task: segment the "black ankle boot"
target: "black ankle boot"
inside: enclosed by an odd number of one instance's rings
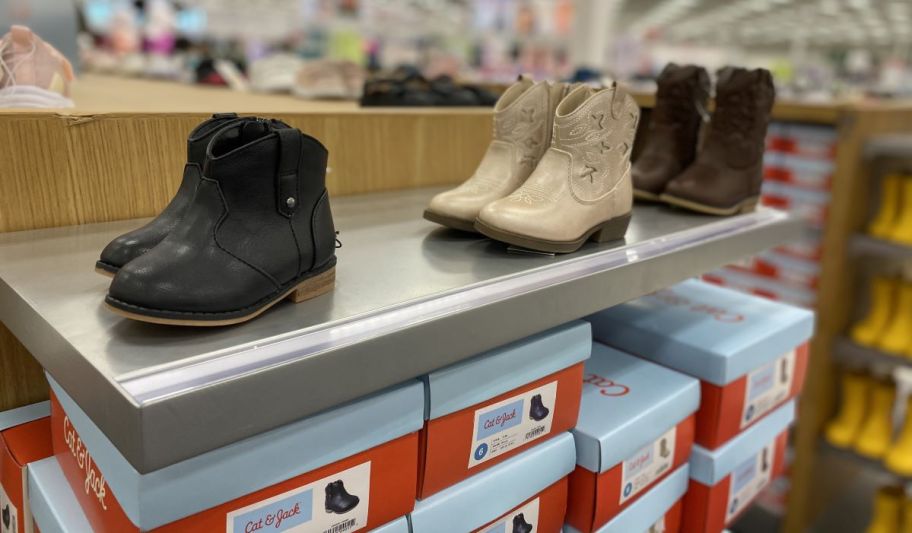
[[[130,318],[150,322],[180,325],[226,325],[250,320],[286,296],[297,302],[331,291],[334,283],[335,235],[325,179],[327,151],[317,140],[276,121],[243,121],[221,129],[210,142],[200,184],[193,199],[179,223],[157,247],[122,267],[112,282],[106,301],[111,310]]]
[[[190,134],[187,141],[187,161],[184,168],[182,181],[174,197],[161,213],[146,225],[118,237],[108,244],[101,253],[100,259],[96,263],[96,272],[111,277],[128,262],[147,252],[164,239],[177,224],[189,205],[199,183],[206,154],[206,149],[211,139],[221,128],[241,120],[254,120],[252,119],[239,119],[235,113],[216,114],[196,127]]]
[[[338,480],[328,484],[325,488],[325,511],[329,513],[343,514],[353,509],[359,504],[360,497],[352,495],[347,492],[342,481]]]
[[[541,421],[549,415],[550,410],[543,405],[541,395],[536,393],[531,399],[529,415],[534,421]]]
[[[513,517],[513,528],[512,533],[530,533],[534,527],[525,521],[523,513],[521,513]]]

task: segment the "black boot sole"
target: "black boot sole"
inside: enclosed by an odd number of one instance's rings
[[[112,278],[116,275],[120,268],[101,261],[97,261],[95,267],[95,272],[101,275]]]
[[[143,308],[112,298],[109,294],[105,299],[105,306],[113,312],[134,320],[158,324],[185,326],[199,326],[208,327],[232,325],[242,323],[257,317],[277,303],[287,298],[295,303],[299,303],[333,291],[335,283],[335,261],[326,268],[312,273],[302,279],[292,283],[290,287],[265,301],[242,310],[222,313],[188,312],[178,312]]]

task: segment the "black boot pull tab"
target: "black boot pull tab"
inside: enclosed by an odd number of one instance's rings
[[[337,231],[335,233],[335,248],[338,249],[342,247],[342,243],[340,239],[338,237],[340,233],[341,232]]]
[[[277,197],[277,210],[288,218],[294,214],[300,202],[298,195],[298,169],[301,152],[301,133],[297,128],[278,129],[280,155],[278,164],[276,189]]]
[[[239,116],[237,114],[232,112],[227,112],[229,113],[216,113],[212,115],[213,120],[214,119],[231,119],[236,118]]]

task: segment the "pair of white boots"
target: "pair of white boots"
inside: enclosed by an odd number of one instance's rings
[[[623,238],[630,220],[633,198],[630,171],[630,158],[639,118],[639,109],[632,97],[616,85],[601,89],[557,83],[537,82],[522,78],[502,95],[494,108],[494,138],[473,176],[456,188],[435,196],[423,215],[426,219],[455,229],[478,232],[508,244],[551,253],[573,252],[589,239],[604,242]]]

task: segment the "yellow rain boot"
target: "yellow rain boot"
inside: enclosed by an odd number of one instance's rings
[[[855,324],[851,331],[851,337],[856,343],[867,346],[874,346],[882,336],[892,316],[899,284],[895,280],[885,276],[874,276],[870,284],[870,299],[867,314],[862,320]]]
[[[889,234],[889,238],[900,243],[912,245],[912,179],[903,179],[901,198],[900,201],[901,206],[899,215],[896,219],[892,229]]]
[[[872,519],[864,533],[900,533],[900,526],[901,512],[903,504],[903,492],[900,487],[886,486],[879,489],[876,494],[874,500]]]
[[[881,336],[877,345],[883,351],[899,355],[905,353],[912,344],[912,283],[900,282],[896,302],[893,308],[892,317],[887,327]]]
[[[912,533],[912,499],[905,497],[902,502],[901,521],[901,526],[900,531],[903,533]]]
[[[897,221],[901,212],[901,198],[903,190],[903,176],[893,174],[887,176],[882,180],[881,185],[880,204],[877,212],[868,227],[868,233],[879,238],[889,238],[896,226]]]
[[[869,393],[872,386],[872,380],[864,374],[853,372],[845,372],[842,378],[841,391],[841,406],[838,415],[828,425],[825,433],[826,439],[831,445],[841,448],[848,448],[855,441],[863,422],[867,408]]]
[[[880,459],[886,454],[892,441],[893,428],[892,423],[892,415],[894,400],[894,389],[892,384],[888,382],[876,381],[871,392],[869,409],[854,446],[855,451],[861,455],[874,459]]]
[[[907,406],[904,423],[898,437],[886,455],[884,463],[889,470],[903,477],[908,477],[912,476],[912,396],[907,402]]]

